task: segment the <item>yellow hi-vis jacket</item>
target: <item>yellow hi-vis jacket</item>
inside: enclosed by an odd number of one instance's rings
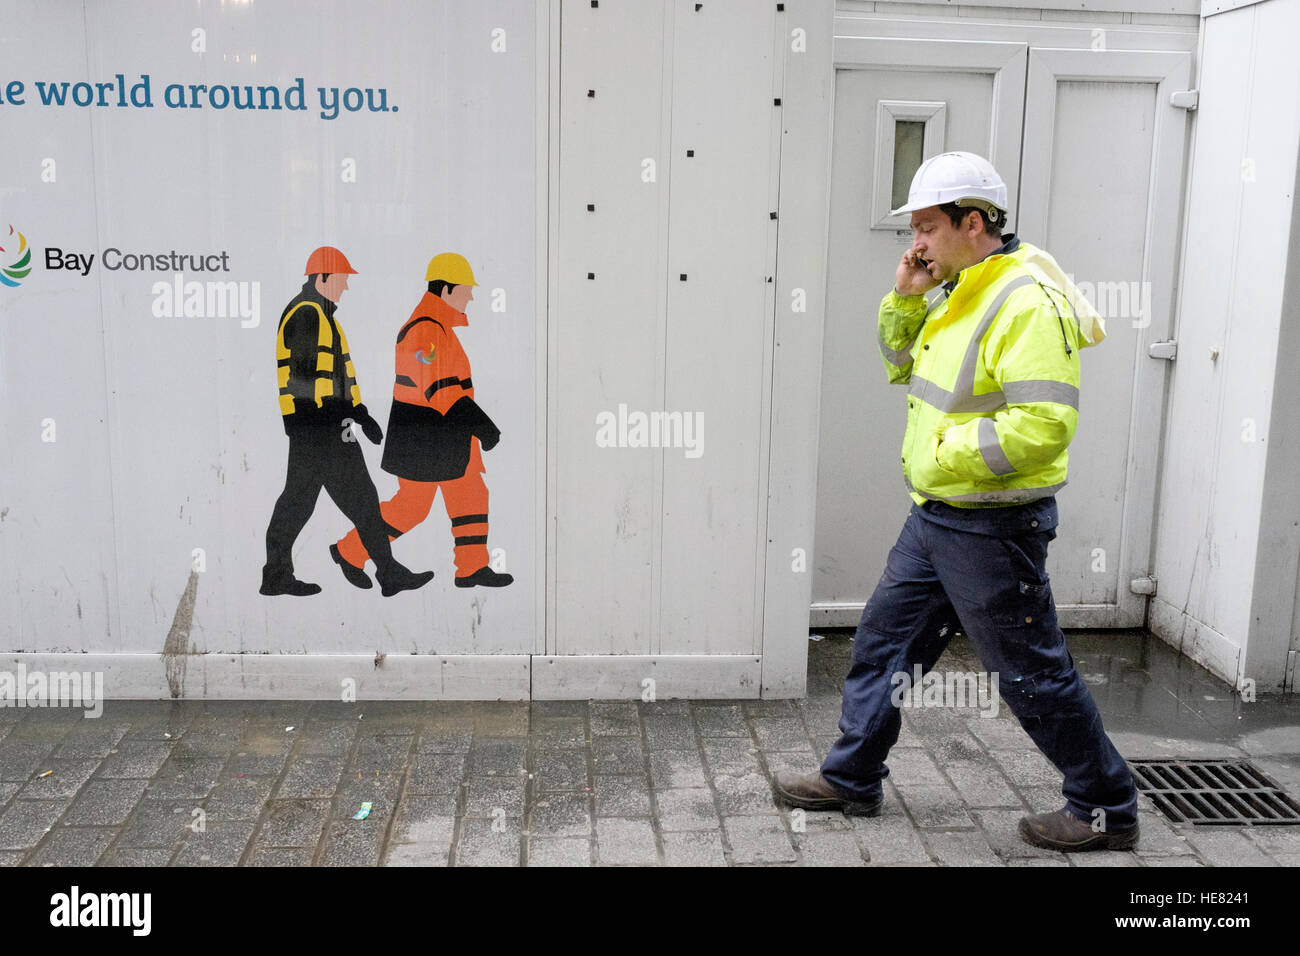
[[[882,301],[879,313],[879,343],[891,383],[909,384],[908,421],[902,452],[902,470],[910,495],[919,504],[929,499],[961,507],[1007,506],[1050,496],[1066,483],[1069,444],[1077,426],[1081,348],[1099,343],[1105,336],[1103,320],[1047,253],[1021,241],[1010,253],[992,255],[961,272],[950,294],[930,309],[924,295],[902,297],[892,290]]]

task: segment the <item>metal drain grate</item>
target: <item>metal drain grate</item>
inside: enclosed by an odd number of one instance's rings
[[[1129,762],[1138,790],[1147,795],[1171,821],[1204,825],[1265,825],[1300,824],[1300,804],[1248,761],[1215,759],[1154,759]]]

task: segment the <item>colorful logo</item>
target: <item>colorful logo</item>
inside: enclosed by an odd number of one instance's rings
[[[421,349],[417,349],[415,353],[417,360],[423,364],[429,365],[434,363],[434,354],[437,350],[431,350],[427,353]]]
[[[20,285],[20,280],[28,276],[31,270],[31,252],[25,237],[20,231],[17,235],[19,244],[16,254],[19,258],[10,265],[0,268],[0,284],[10,287],[16,287]],[[16,234],[11,224],[8,233],[11,238]],[[8,252],[5,246],[0,246],[0,252]],[[6,238],[7,244],[12,245],[12,241]]]

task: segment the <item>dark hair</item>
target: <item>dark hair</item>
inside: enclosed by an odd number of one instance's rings
[[[457,285],[440,279],[429,281],[428,287],[428,291],[435,296],[440,296],[444,290],[449,291],[455,289]]]
[[[984,209],[973,206],[960,206],[955,202],[939,204],[938,208],[948,216],[954,228],[959,228],[967,216],[972,212],[977,212],[983,223],[984,231],[993,238],[1001,238],[1001,226],[1005,224],[1005,213],[999,213],[999,219],[996,224]]]

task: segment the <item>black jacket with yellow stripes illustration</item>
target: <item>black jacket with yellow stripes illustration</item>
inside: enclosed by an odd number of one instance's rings
[[[288,305],[282,314],[277,334],[277,368],[282,416],[286,434],[308,427],[336,427],[362,402],[345,334],[335,318],[336,304],[317,293],[313,285],[314,277],[309,277],[302,290]]]

